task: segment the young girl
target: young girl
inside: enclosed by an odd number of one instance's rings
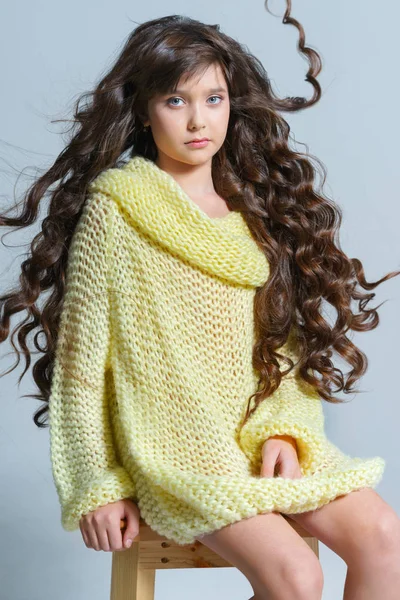
[[[76,106],[76,133],[54,164],[29,190],[23,214],[17,219],[2,217],[3,225],[28,225],[36,215],[39,201],[53,184],[48,214],[23,269],[21,291],[3,297],[2,332],[8,333],[10,315],[27,307],[34,321],[21,328],[20,340],[40,323],[49,344],[32,372],[46,404],[34,415],[37,426],[46,426],[39,418],[49,409],[52,470],[62,509],[62,525],[68,532],[80,528],[86,547],[107,551],[124,550],[138,533],[140,516],[152,529],[182,545],[199,539],[242,571],[253,587],[256,599],[321,599],[322,575],[317,557],[282,515],[288,515],[347,561],[345,599],[394,599],[400,584],[400,524],[396,513],[374,490],[382,477],[386,461],[379,457],[349,458],[325,436],[322,399],[333,403],[331,384],[348,394],[366,369],[366,357],[347,337],[348,330],[367,331],[378,326],[377,310],[365,306],[375,296],[368,291],[400,272],[390,273],[375,283],[366,282],[360,260],[348,258],[336,241],[340,209],[315,190],[315,171],[308,157],[289,148],[289,126],[279,112],[300,110],[319,101],[319,54],[305,47],[300,25],[302,51],[310,61],[308,79],[315,91],[312,100],[276,97],[260,61],[218,27],[174,14],[137,26],[111,70],[99,83],[85,107]],[[335,307],[339,317],[332,328],[321,315],[323,298]],[[331,359],[334,350],[353,367],[346,381]],[[35,302],[44,289],[52,292],[40,311]],[[352,313],[351,300],[358,299],[361,312]],[[289,17],[290,5],[283,21],[298,24]]]

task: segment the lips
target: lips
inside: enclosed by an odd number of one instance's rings
[[[188,142],[187,143],[195,142],[210,141],[209,138],[204,138],[200,139],[195,139],[191,140]]]

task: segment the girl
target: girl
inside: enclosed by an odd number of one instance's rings
[[[49,409],[52,470],[62,510],[62,525],[68,532],[80,528],[86,547],[107,551],[123,550],[138,533],[139,516],[156,531],[183,545],[199,539],[242,571],[254,588],[254,599],[321,599],[323,577],[316,557],[282,515],[290,516],[336,552],[348,563],[345,598],[394,599],[400,583],[400,528],[398,516],[375,491],[385,469],[384,459],[349,457],[326,438],[321,398],[333,403],[331,383],[348,394],[366,369],[366,357],[346,335],[349,330],[366,331],[378,326],[377,310],[365,307],[374,294],[362,293],[357,284],[369,291],[400,272],[390,273],[374,284],[366,281],[360,260],[348,258],[335,241],[340,215],[339,208],[315,190],[315,173],[309,158],[288,148],[289,126],[279,112],[300,110],[319,101],[320,56],[305,46],[301,26],[290,17],[290,2],[284,20],[299,27],[302,52],[311,60],[308,78],[314,89],[313,99],[276,97],[260,61],[218,27],[175,15],[149,21],[135,28],[110,72],[100,82],[84,107],[76,107],[76,133],[54,164],[28,191],[24,213],[17,219],[2,217],[2,225],[28,225],[35,219],[40,199],[53,183],[48,214],[28,260],[23,263],[21,291],[3,296],[2,339],[8,334],[10,316],[26,307],[34,320],[20,329],[20,341],[40,323],[48,341],[45,353],[32,372],[46,404],[33,417],[39,427],[47,426],[40,418]],[[334,349],[353,366],[347,381],[330,360]],[[333,328],[321,316],[323,298],[334,306],[339,314]],[[51,292],[42,309],[35,302],[44,289]],[[350,303],[359,299],[360,313],[353,314]]]

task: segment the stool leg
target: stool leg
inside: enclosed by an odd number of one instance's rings
[[[155,578],[156,570],[144,569],[139,569],[138,574],[136,592],[136,600],[154,600],[155,596]]]
[[[131,548],[123,551],[113,552],[112,559],[111,589],[110,594],[110,600],[154,600],[155,586],[155,569],[140,569],[138,564],[139,554],[139,542],[133,542]]]
[[[312,537],[307,537],[303,538],[309,546],[312,551],[316,554],[317,558],[319,558],[319,542],[318,538]]]

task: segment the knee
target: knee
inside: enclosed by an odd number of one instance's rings
[[[299,553],[295,552],[291,554],[290,550],[275,578],[271,579],[261,588],[255,589],[256,593],[255,598],[261,598],[268,597],[272,593],[274,598],[281,598],[287,600],[321,600],[322,596],[324,580],[323,573],[319,560],[312,552]]]
[[[400,560],[400,520],[394,511],[391,509],[381,513],[378,518],[373,519],[369,522],[365,523],[361,535],[355,536],[353,543],[348,544],[349,557],[346,561],[348,565],[355,564],[369,568],[373,565],[378,566],[388,564],[393,560],[397,561]]]
[[[372,524],[372,533],[369,537],[375,548],[375,551],[379,551],[379,553],[391,553],[396,552],[398,555],[400,551],[400,520],[394,510],[390,509]]]
[[[322,568],[318,558],[311,556],[297,562],[295,568],[293,564],[287,569],[285,574],[289,596],[288,597],[298,600],[319,600],[322,598],[324,579]]]

